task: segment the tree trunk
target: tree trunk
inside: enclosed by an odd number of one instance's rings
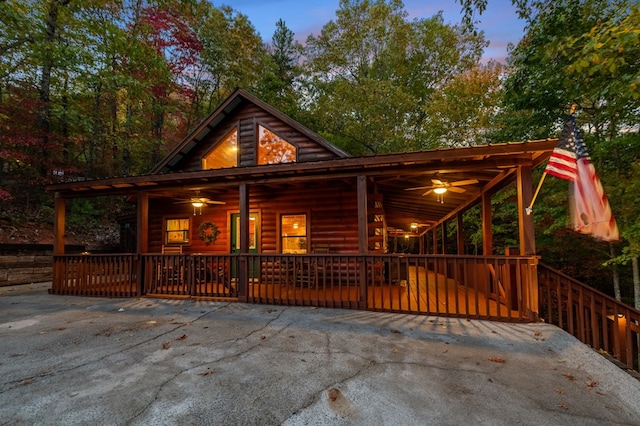
[[[633,282],[634,290],[634,305],[636,309],[640,309],[640,274],[638,258],[636,255],[632,259]]]
[[[617,301],[621,301],[620,280],[617,265],[614,263],[612,266],[612,274],[614,290],[614,295]],[[613,244],[610,244],[610,258],[613,259],[617,256]]]

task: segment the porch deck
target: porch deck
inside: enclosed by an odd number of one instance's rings
[[[252,303],[343,308],[514,321],[531,321],[528,309],[530,287],[535,271],[533,259],[516,257],[431,256],[365,255],[244,255],[219,255],[151,254],[136,258],[131,255],[56,256],[55,277],[52,293],[110,297],[128,297],[141,296],[179,298],[185,297],[238,300]],[[242,263],[248,266],[244,286],[240,271]]]

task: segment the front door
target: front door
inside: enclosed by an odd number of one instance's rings
[[[259,241],[258,237],[259,233],[258,213],[254,212],[250,213],[249,222],[249,253],[258,253]],[[231,253],[240,253],[241,248],[240,245],[240,217],[239,213],[233,213],[231,216],[231,236],[230,234],[231,245],[230,249]],[[259,275],[259,271],[257,265],[250,265],[250,278],[257,278]],[[235,265],[233,265],[232,272],[232,277],[237,277],[237,274],[235,270]]]

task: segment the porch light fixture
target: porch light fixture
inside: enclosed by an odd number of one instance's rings
[[[193,215],[196,215],[196,211],[198,211],[201,216],[202,212],[202,208],[204,205],[204,203],[198,199],[194,199],[191,203],[194,209]]]
[[[445,203],[444,202],[443,194],[447,192],[447,188],[443,186],[441,187],[437,187],[433,189],[433,191],[436,195],[437,201],[441,203]]]

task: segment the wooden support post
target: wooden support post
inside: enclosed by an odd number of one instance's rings
[[[447,253],[448,248],[447,247],[447,225],[446,221],[441,224],[441,228],[442,252],[443,255]]]
[[[457,223],[457,251],[458,255],[464,255],[465,253],[464,237],[463,216],[460,212],[456,215]]]
[[[240,302],[248,302],[249,274],[249,264],[247,256],[249,252],[249,189],[247,184],[241,184],[239,188],[239,206],[240,210],[239,214],[240,220],[240,241],[238,265],[238,298]]]
[[[519,166],[517,174],[518,211],[519,225],[519,233],[520,255],[524,256],[535,255],[536,251],[533,215],[526,214],[527,207],[529,207],[533,196],[532,181],[532,170],[531,166]]]
[[[492,218],[491,195],[485,192],[482,196],[482,229],[483,251],[483,256],[489,256],[493,255],[493,243],[492,222]]]
[[[136,234],[136,248],[138,257],[136,280],[136,285],[137,295],[140,296],[144,295],[146,290],[144,284],[146,279],[145,275],[146,267],[141,256],[140,255],[149,251],[148,244],[149,200],[148,193],[141,191],[137,195],[137,211]]]
[[[439,228],[435,227],[432,232],[433,252],[433,254],[438,254],[438,229]]]
[[[55,213],[54,230],[54,234],[53,255],[60,255],[65,253],[65,232],[66,210],[66,201],[59,193],[55,193],[55,202],[54,209]]]
[[[366,176],[357,176],[357,195],[358,217],[358,231],[359,253],[364,254],[368,253],[368,218],[367,207],[368,203],[367,194],[367,180]],[[360,308],[366,308],[367,300],[367,282],[366,277],[367,269],[363,257],[359,264],[359,284],[360,288],[359,305]]]

